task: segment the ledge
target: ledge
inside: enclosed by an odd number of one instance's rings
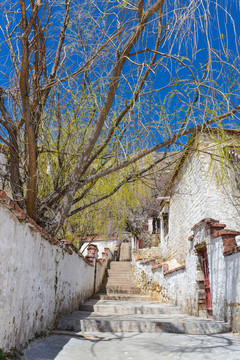
[[[218,222],[214,223],[207,223],[205,227],[205,229],[209,229],[213,228],[221,230],[227,226],[224,224],[222,224]]]
[[[210,237],[213,239],[219,236],[219,232],[224,230],[223,229],[227,226],[225,224],[215,223],[210,223],[205,226],[205,229],[210,231]]]
[[[141,259],[140,264],[144,265],[145,263],[145,265],[153,262],[155,263],[157,261],[153,258],[149,259],[142,260]]]
[[[200,225],[204,224],[204,223],[208,224],[215,223],[219,223],[219,221],[211,218],[205,218],[203,219],[193,226],[191,229],[193,231]]]
[[[152,271],[159,269],[161,269],[163,266],[163,264],[158,264],[160,265],[156,265],[152,266]]]
[[[240,232],[238,231],[226,229],[225,230],[221,230],[220,229],[219,234],[218,236],[227,235],[233,236],[231,235],[235,236],[233,237],[240,235]]]
[[[174,269],[164,271],[164,275],[167,275],[177,271],[184,270],[186,267],[186,265],[183,265],[176,268],[172,268]]]

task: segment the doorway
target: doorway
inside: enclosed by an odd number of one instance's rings
[[[208,256],[207,255],[207,248],[205,247],[198,251],[198,255],[199,255],[203,273],[204,281],[204,287],[205,293],[206,305],[207,317],[212,317],[213,315],[212,307],[211,292],[209,276]]]

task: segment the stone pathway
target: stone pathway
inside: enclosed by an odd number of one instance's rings
[[[228,324],[218,321],[214,321],[204,318],[200,318],[189,316],[185,314],[181,314],[179,308],[169,305],[146,300],[142,301],[122,300],[118,299],[114,300],[97,300],[93,299],[80,306],[80,310],[60,319],[58,326],[58,330],[88,331],[86,332],[139,332],[137,333],[148,332],[152,333],[159,332],[180,333],[191,334],[215,334],[228,332],[230,328]]]
[[[240,337],[231,334],[211,335],[194,335],[161,333],[100,333],[79,333],[80,337],[72,335],[55,335],[33,342],[25,352],[24,360],[94,360],[98,359],[105,360],[166,360],[240,360]]]
[[[122,262],[111,262],[111,268],[108,272],[109,276],[106,283],[106,294],[95,295],[92,299],[80,305],[80,310],[73,313],[59,320],[57,330],[48,337],[32,342],[24,354],[24,360],[91,360],[95,359],[108,360],[146,360],[150,359],[195,360],[204,360],[208,359],[215,360],[240,360],[240,338],[231,334],[221,334],[229,331],[229,325],[223,322],[218,322],[203,318],[192,317],[180,312],[180,308],[167,304],[158,303],[139,293],[139,289],[134,281],[130,263]]]

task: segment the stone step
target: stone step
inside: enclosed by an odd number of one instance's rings
[[[128,302],[112,300],[103,300],[89,299],[91,300],[85,302],[85,303],[81,304],[79,310],[84,311],[91,312],[95,312],[104,314],[108,313],[115,314],[125,314],[123,315],[132,314],[179,314],[181,309],[178,307],[167,304],[157,303],[158,302],[134,301],[128,301]]]
[[[119,272],[110,270],[109,272],[108,270],[108,277],[111,277],[118,278],[116,277],[128,279],[134,278],[134,274],[131,272],[125,272],[127,271]]]
[[[127,301],[151,301],[151,299],[150,297],[146,295],[136,294],[125,294],[113,293],[109,294],[97,293],[99,294],[94,294],[92,298],[94,299],[105,300],[114,300],[126,302]]]
[[[112,267],[119,268],[131,268],[132,270],[132,264],[131,262],[119,261],[112,261],[110,265],[110,268],[114,268]]]
[[[114,269],[110,268],[112,269],[108,269],[107,273],[109,274],[107,275],[119,275],[117,274],[121,275],[119,274],[123,275],[125,274],[126,275],[133,275],[133,273],[132,269],[118,269],[112,268]]]
[[[131,261],[112,261],[111,264],[111,266],[122,266],[120,265],[125,266],[132,266],[132,265]]]
[[[128,284],[107,284],[106,286],[106,290],[112,289],[111,290],[111,292],[114,292],[114,289],[118,290],[120,289],[126,291],[129,295],[129,291],[134,291],[132,292],[135,293],[137,292],[134,292],[135,290],[139,293],[138,289],[139,291],[140,289],[138,287],[133,284],[134,285]]]
[[[122,277],[113,277],[111,276],[107,278],[107,281],[123,282],[132,282],[136,283],[135,279],[133,277],[131,278],[120,276]]]
[[[201,318],[197,318],[184,315],[167,315],[153,314],[155,315],[147,314],[144,315],[140,314],[130,314],[126,315],[120,314],[104,314],[92,312],[80,311],[71,314],[71,315],[61,319],[58,324],[58,329],[61,330],[106,332],[135,332],[139,333],[144,332],[165,332],[174,333],[197,334],[216,334],[230,331],[230,325],[223,322],[219,322]]]
[[[108,269],[108,272],[111,273],[133,273],[133,272],[132,268],[124,267],[110,267],[110,269]]]
[[[122,281],[135,282],[135,281],[134,277],[118,276],[109,276],[107,279],[107,281],[120,281],[120,282]]]
[[[109,294],[113,293],[124,294],[140,294],[141,292],[139,288],[135,287],[116,286],[106,286],[106,293]]]
[[[115,289],[113,288],[120,289],[118,288],[129,290],[140,290],[140,288],[139,288],[134,284],[127,284],[111,283],[107,284],[109,283],[106,284],[106,289]],[[129,294],[129,291],[126,292]]]
[[[116,285],[121,285],[128,284],[134,286],[132,287],[137,287],[137,283],[133,280],[121,280],[111,279],[109,277],[106,284],[111,284],[109,283]]]
[[[124,279],[126,280],[120,279],[122,280],[118,279],[120,280],[114,279],[108,279],[107,284],[108,286],[108,284],[117,285],[124,285],[137,286],[137,284],[132,280]]]

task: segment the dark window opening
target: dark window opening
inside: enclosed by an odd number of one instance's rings
[[[168,235],[169,227],[169,215],[168,213],[164,213],[162,214],[163,218],[163,222],[164,232],[164,236],[167,236]]]

